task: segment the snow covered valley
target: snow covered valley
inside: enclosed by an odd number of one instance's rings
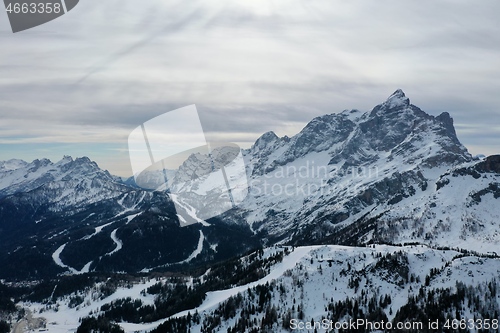
[[[500,273],[500,259],[492,255],[480,255],[452,249],[433,249],[423,245],[390,246],[386,245],[369,245],[365,247],[325,246],[271,247],[213,267],[194,275],[117,276],[57,297],[57,284],[48,297],[38,302],[20,302],[18,306],[28,309],[33,316],[45,318],[47,332],[61,333],[77,331],[82,319],[89,316],[106,318],[126,332],[188,332],[247,332],[274,332],[309,331],[299,323],[335,323],[342,324],[354,319],[364,318],[373,322],[426,322],[439,319],[440,325],[445,325],[447,318],[481,319],[498,320],[500,301],[498,277]],[[430,311],[432,307],[439,306],[439,311]],[[247,272],[259,272],[252,277]]]

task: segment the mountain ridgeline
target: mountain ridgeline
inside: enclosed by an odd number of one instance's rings
[[[67,157],[56,163],[43,159],[29,163],[17,159],[0,163],[0,279],[35,279],[70,273],[179,271],[221,261],[261,247],[277,244],[294,245],[316,245],[323,244],[364,245],[372,243],[420,243],[435,247],[446,247],[493,254],[500,238],[500,204],[500,157],[492,156],[482,159],[473,158],[457,138],[452,119],[448,113],[432,116],[413,105],[400,89],[383,102],[367,112],[348,110],[315,118],[293,137],[279,137],[271,131],[262,135],[252,147],[243,151],[249,186],[249,194],[240,205],[214,218],[181,229],[173,202],[164,191],[140,188],[131,179],[123,180],[110,174],[85,157],[74,159]],[[187,186],[197,171],[193,163],[209,165],[209,155],[192,155],[178,170],[168,170],[173,184]]]

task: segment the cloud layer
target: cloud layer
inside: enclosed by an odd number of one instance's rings
[[[497,141],[500,132],[500,24],[497,17],[500,7],[497,1],[474,3],[467,1],[314,1],[177,1],[85,0],[65,16],[37,28],[16,34],[10,32],[4,11],[0,15],[0,129],[1,159],[12,158],[14,153],[30,158],[82,153],[94,158],[117,174],[130,173],[126,151],[126,139],[131,130],[143,122],[164,112],[189,104],[197,104],[208,138],[224,139],[249,145],[263,132],[273,130],[280,135],[292,135],[314,116],[353,108],[367,110],[382,101],[397,88],[402,88],[416,105],[434,115],[447,110],[454,117],[459,138],[474,153],[500,153]]]

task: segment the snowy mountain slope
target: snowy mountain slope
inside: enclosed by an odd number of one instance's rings
[[[373,321],[401,321],[403,307],[408,305],[412,297],[418,298],[441,288],[448,288],[452,293],[457,291],[457,281],[471,288],[486,288],[492,282],[496,291],[499,285],[496,279],[500,270],[500,260],[491,258],[463,257],[458,252],[435,250],[420,246],[402,247],[376,246],[369,248],[355,248],[336,246],[298,248],[301,255],[292,269],[279,273],[275,280],[263,279],[260,288],[252,284],[213,294],[221,296],[214,302],[213,297],[207,296],[207,300],[197,309],[201,320],[192,322],[192,331],[203,332],[209,327],[211,332],[226,332],[230,329],[240,332],[254,328],[262,332],[289,332],[294,326],[290,325],[292,318],[297,323],[321,322],[326,319],[332,323],[341,323],[360,317],[350,312],[345,304],[352,304],[353,310],[366,314]],[[500,296],[495,291],[488,301],[490,309],[481,313],[468,305],[466,296],[459,301],[464,307],[458,309],[467,318],[483,318],[496,319],[494,313],[500,309]],[[165,324],[158,329],[159,333],[168,330],[169,324]],[[128,329],[137,329],[141,326],[123,325]],[[442,315],[446,314],[448,309],[443,306]],[[381,311],[378,317],[374,316],[377,311]],[[187,310],[180,315],[187,316]],[[328,329],[318,329],[320,333]],[[298,331],[305,332],[310,330],[303,329]],[[477,296],[483,292],[479,289]],[[190,313],[195,313],[195,308]]]
[[[254,282],[228,289],[209,292],[201,305],[161,320],[148,323],[136,324],[124,322],[119,323],[127,332],[148,331],[159,326],[158,332],[177,332],[172,327],[182,328],[189,324],[192,332],[226,332],[231,329],[241,332],[255,328],[262,332],[289,332],[292,318],[299,322],[320,322],[325,319],[341,323],[361,314],[378,315],[370,320],[400,321],[404,318],[406,309],[415,297],[426,300],[422,295],[438,295],[447,289],[451,294],[458,293],[459,311],[467,318],[484,318],[500,309],[500,295],[496,290],[500,285],[496,280],[500,271],[500,259],[479,257],[451,250],[438,250],[418,245],[401,247],[374,245],[369,247],[324,246],[299,247],[294,249],[279,262],[273,265],[268,275]],[[102,314],[103,305],[128,297],[139,300],[144,304],[154,304],[154,298],[145,290],[155,283],[168,284],[168,277],[149,281],[145,280],[128,289],[120,288],[113,294],[103,299],[92,298],[96,288],[89,290],[81,296],[85,301],[76,307],[70,307],[70,298],[57,299],[50,307],[42,304],[22,304],[30,309],[35,315],[47,318],[49,333],[78,328],[78,319],[89,313],[96,315]],[[471,297],[476,291],[491,296],[482,309],[471,305]],[[264,251],[265,258],[277,249],[269,248]],[[452,310],[443,305],[442,316]],[[193,285],[193,279],[185,278],[186,285]],[[345,307],[339,311],[348,301],[352,310]],[[461,296],[460,291],[470,289]]]
[[[200,222],[181,230],[177,213],[167,193],[157,187],[165,181],[164,172],[154,171],[145,174],[145,190],[130,180],[124,181],[102,170],[87,158],[74,159],[67,157],[56,163],[45,160],[36,160],[30,163],[14,160],[0,163],[0,262],[6,269],[0,275],[16,275],[33,276],[71,272],[108,270],[134,272],[171,268],[170,264],[184,262],[198,247],[201,231],[204,237],[201,253],[189,265],[236,256],[261,245],[284,244],[304,245],[319,244],[362,245],[375,242],[393,243],[416,242],[437,246],[461,247],[485,253],[498,251],[499,181],[500,170],[498,157],[492,156],[482,160],[473,159],[457,138],[449,113],[433,116],[412,105],[402,90],[397,90],[384,102],[367,112],[350,110],[315,118],[296,136],[279,138],[272,131],[262,135],[251,148],[243,151],[250,191],[242,203],[219,216],[206,221],[197,217],[191,206],[185,208],[194,221]],[[213,171],[224,165],[231,168],[236,150],[232,147],[217,147],[209,155],[193,154],[176,170],[167,170],[168,186],[175,192],[186,193],[199,211],[225,210],[219,199],[232,206],[222,182],[210,182]],[[205,183],[196,182],[199,177],[207,179]],[[58,256],[53,254],[65,244]]]
[[[238,208],[225,214],[223,218],[237,222],[247,222],[257,234],[270,244],[275,242],[300,244],[323,243],[357,244],[375,240],[387,242],[417,241],[431,244],[424,234],[433,235],[432,244],[460,246],[486,252],[493,251],[500,239],[495,231],[500,205],[494,205],[496,197],[475,202],[474,206],[469,202],[476,192],[482,193],[499,182],[499,172],[494,169],[477,171],[482,177],[453,177],[455,185],[445,188],[438,188],[438,184],[445,175],[456,169],[473,168],[483,162],[474,160],[457,138],[450,115],[445,112],[435,118],[413,105],[401,90],[397,90],[383,103],[366,113],[355,110],[314,118],[297,136],[280,138],[271,132],[265,133],[245,154],[251,187],[248,197]],[[387,230],[397,219],[406,220],[410,226],[396,238],[390,238],[399,231]],[[444,230],[434,227],[440,220],[457,221]],[[477,225],[483,225],[481,233],[474,233],[471,220]],[[436,211],[422,221],[427,208]],[[460,191],[447,190],[459,187]]]
[[[175,176],[177,170],[166,169],[164,170],[147,170],[142,172],[139,179],[139,185],[133,176],[128,178],[123,179],[123,183],[127,185],[139,188],[149,189],[154,190],[165,186],[165,182],[170,183]]]
[[[66,156],[56,163],[52,163],[49,159],[35,160],[30,163],[18,160],[16,164],[11,161],[0,163],[0,196],[4,196],[20,192],[27,192],[35,190],[44,186],[46,191],[51,191],[58,192],[58,198],[50,197],[54,201],[63,201],[63,204],[76,204],[91,199],[98,200],[102,198],[95,196],[95,192],[90,191],[91,188],[102,187],[103,183],[96,183],[104,180],[110,183],[116,183],[116,179],[106,171],[100,169],[97,164],[85,157],[74,159],[68,156]],[[109,190],[119,191],[119,189],[110,186]],[[85,191],[73,191],[80,188],[85,189]],[[108,198],[111,193],[104,193]]]
[[[100,317],[119,324],[127,332],[173,333],[178,332],[288,332],[299,325],[319,323],[345,323],[355,319],[392,323],[440,321],[439,332],[452,319],[496,320],[500,313],[500,261],[498,257],[500,209],[500,155],[473,159],[457,138],[449,113],[433,117],[412,104],[400,89],[368,113],[354,110],[314,118],[297,136],[280,138],[270,131],[261,136],[250,149],[243,151],[250,193],[240,205],[215,218],[181,228],[173,203],[158,185],[165,181],[162,171],[145,174],[145,190],[130,180],[124,181],[103,171],[87,158],[73,160],[67,157],[55,164],[45,159],[29,163],[14,159],[0,164],[0,278],[29,282],[16,283],[21,303],[37,317],[46,317],[49,332],[75,331],[84,316]],[[210,179],[210,173],[234,157],[234,148],[222,147],[212,150],[212,156],[193,154],[177,169],[166,174],[173,191],[193,191],[193,197],[221,193],[194,181],[198,177]],[[0,279],[0,300],[5,289]],[[264,244],[268,248],[248,253]],[[421,327],[411,332],[426,332]]]
[[[0,277],[19,278],[33,278],[53,276],[59,273],[84,273],[90,271],[133,271],[150,270],[156,267],[163,267],[167,264],[183,262],[198,246],[201,228],[211,229],[203,232],[206,236],[197,261],[221,259],[254,248],[257,244],[248,227],[226,227],[224,222],[217,220],[210,224],[198,225],[188,228],[180,228],[174,205],[166,193],[125,185],[122,180],[98,168],[97,164],[87,159],[66,157],[54,164],[48,160],[36,160],[31,163],[19,161],[9,161],[1,164],[0,175],[1,192],[0,203],[0,264],[3,268],[0,272]],[[216,244],[223,243],[218,253]],[[221,251],[230,246],[230,251]]]
[[[498,172],[486,170],[483,166],[490,163],[494,160],[498,160],[498,156],[492,156],[483,161],[451,169],[429,184],[429,189],[408,198],[404,198],[399,202],[391,206],[389,211],[385,212],[379,220],[378,229],[378,239],[383,241],[402,242],[415,241],[442,246],[467,248],[485,253],[496,253],[500,247],[500,237],[499,230],[500,212],[498,208],[498,199],[500,195],[499,185],[500,177]],[[372,214],[376,214],[381,208],[377,208]]]

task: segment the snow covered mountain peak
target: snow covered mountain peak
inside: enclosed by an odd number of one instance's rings
[[[410,100],[400,88],[388,97],[386,101],[374,107],[370,113],[370,117],[380,116],[381,117],[397,117],[401,114],[407,113],[413,111],[421,110],[410,103]],[[421,115],[428,115],[423,111]]]
[[[0,170],[15,170],[26,166],[28,163],[20,159],[9,159],[11,160],[4,161],[0,161]]]
[[[403,90],[399,89],[389,96],[389,97],[383,104],[383,105],[387,106],[388,109],[393,109],[399,107],[406,107],[410,105],[410,100],[406,96]]]
[[[74,161],[73,157],[72,157],[68,155],[64,155],[62,159],[55,164],[64,164],[69,163]]]
[[[36,159],[30,163],[20,160],[12,160],[5,162],[0,162],[0,197],[10,195],[19,192],[27,192],[32,191],[44,186],[49,187],[67,188],[70,193],[70,187],[78,184],[82,184],[86,182],[93,182],[94,186],[97,182],[104,182],[115,183],[117,180],[106,171],[100,169],[96,163],[92,161],[87,157],[83,157],[74,159],[69,156],[64,156],[61,160],[55,163],[46,158],[40,159]]]
[[[438,178],[448,171],[474,163],[472,157],[457,138],[451,116],[446,111],[438,116],[428,114],[411,103],[402,90],[397,90],[384,102],[365,113],[355,110],[347,110],[314,118],[297,134],[285,140],[270,133],[263,135],[252,148],[245,152],[252,188],[248,197],[235,216],[244,216],[255,232],[266,234],[271,241],[294,242],[304,244],[326,240],[350,244],[374,238],[375,230],[383,230],[384,241],[392,241],[384,227],[380,227],[374,221],[386,221],[402,217],[411,219],[413,215],[406,207],[414,196],[419,198],[419,209],[427,214],[426,207],[436,205],[434,197],[446,192],[437,183],[449,181]],[[466,224],[469,214],[467,203],[477,197],[474,193],[497,193],[497,186],[484,181],[474,181],[474,191],[463,190],[471,196],[457,199],[452,209],[462,214],[459,218]],[[491,158],[488,165],[478,165],[481,170],[497,170],[497,163]],[[356,232],[356,236],[352,236],[352,228],[366,226],[365,234]],[[406,239],[424,241],[417,233]],[[490,175],[492,181],[498,176]]]
[[[266,148],[271,144],[280,139],[279,138],[273,131],[268,131],[258,138],[254,144],[251,149],[256,150],[262,150]]]

